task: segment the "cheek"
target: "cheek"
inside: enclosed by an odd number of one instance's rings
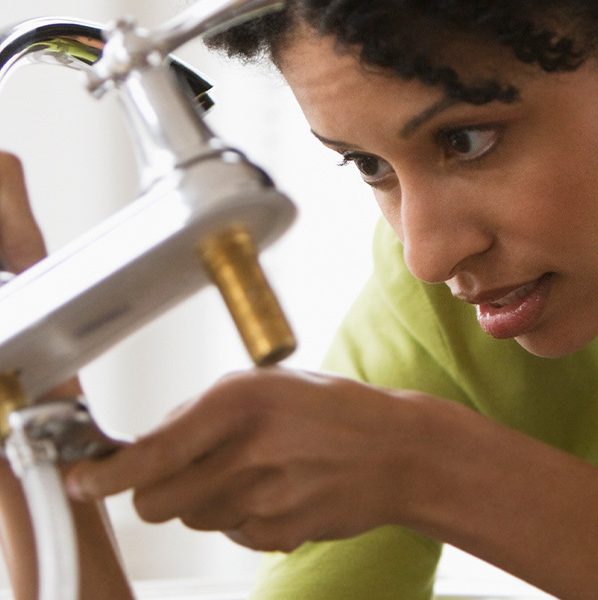
[[[592,173],[584,171],[579,163],[573,163],[563,160],[552,164],[550,168],[530,169],[515,182],[513,188],[519,190],[516,195],[520,200],[513,205],[509,220],[515,228],[523,229],[528,235],[537,239],[543,239],[551,244],[553,253],[562,252],[577,246],[584,246],[589,240],[593,244],[597,236],[598,224],[598,194],[594,191],[598,189],[598,169]]]
[[[375,189],[373,191],[374,197],[381,211],[382,215],[402,242],[403,242],[403,231],[401,221],[401,209],[400,194],[396,194]]]

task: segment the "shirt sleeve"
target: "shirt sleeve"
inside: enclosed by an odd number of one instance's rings
[[[428,600],[432,598],[434,574],[441,549],[439,544],[400,527],[385,526],[348,540],[329,542],[307,543],[288,555],[276,554],[269,556],[266,560],[251,600]]]

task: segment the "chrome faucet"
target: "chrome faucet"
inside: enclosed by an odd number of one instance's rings
[[[30,63],[50,64],[72,68],[80,71],[89,72],[91,68],[100,58],[106,42],[104,36],[105,28],[93,23],[73,19],[41,17],[28,20],[17,24],[0,34],[0,86],[4,84],[17,67]],[[206,112],[214,104],[207,93],[211,86],[200,74],[172,55],[165,59],[183,86],[187,86],[198,104]]]
[[[275,188],[270,178],[239,151],[220,140],[205,123],[202,116],[210,106],[209,85],[202,76],[170,54],[178,47],[195,36],[209,35],[259,13],[280,8],[283,2],[270,0],[200,0],[177,17],[152,32],[139,27],[130,19],[121,19],[109,28],[69,19],[36,19],[18,24],[0,36],[0,85],[18,65],[33,61],[74,68],[87,74],[88,88],[98,97],[113,89],[121,101],[133,139],[140,168],[140,195],[135,201],[82,236],[19,275],[7,278],[0,274],[0,439],[15,473],[21,478],[34,525],[39,564],[39,597],[43,600],[76,600],[78,596],[78,561],[74,524],[55,463],[113,452],[118,446],[98,429],[86,408],[72,398],[46,403],[38,402],[51,389],[133,331],[211,282],[218,286],[254,362],[260,366],[277,362],[293,351],[296,341],[257,261],[258,252],[286,231],[296,214],[292,203]]]
[[[133,137],[140,169],[141,194],[135,201],[99,225],[7,283],[0,290],[0,376],[15,374],[28,404],[35,401],[121,339],[210,282],[217,283],[254,361],[258,364],[274,363],[294,350],[295,340],[257,262],[257,252],[280,236],[293,220],[296,211],[290,201],[273,186],[271,179],[240,152],[221,141],[205,124],[202,116],[210,106],[209,85],[202,76],[170,54],[179,46],[194,37],[209,35],[253,15],[282,7],[280,0],[200,0],[175,18],[151,32],[127,18],[105,27],[69,19],[40,18],[18,24],[0,36],[0,84],[17,65],[33,61],[75,68],[86,73],[89,89],[98,97],[111,90],[119,96]]]

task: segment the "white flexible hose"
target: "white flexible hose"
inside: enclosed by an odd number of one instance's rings
[[[23,471],[22,482],[34,527],[38,560],[39,592],[39,600],[78,600],[78,557],[76,543],[76,534],[71,511],[63,487],[60,474],[55,464],[42,462],[33,465]]]
[[[38,580],[39,600],[78,600],[79,566],[76,532],[72,514],[59,471],[52,458],[52,447],[40,448],[39,444],[28,440],[20,431],[13,431],[6,442],[6,448],[13,470],[21,479],[34,529],[38,562]]]

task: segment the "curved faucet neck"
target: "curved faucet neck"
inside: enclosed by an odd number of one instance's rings
[[[9,27],[0,34],[0,86],[5,82],[16,67],[25,64],[35,63],[52,64],[87,72],[101,58],[105,42],[106,28],[94,23],[76,19],[57,17],[42,17],[24,21]],[[169,63],[174,73],[190,89],[198,104],[207,111],[214,103],[207,93],[211,86],[202,75],[175,57],[169,56]]]
[[[85,70],[100,57],[104,44],[102,28],[93,24],[70,19],[44,18],[36,18],[19,23],[7,29],[0,36],[0,83],[4,80],[13,68],[23,61],[49,63]]]

